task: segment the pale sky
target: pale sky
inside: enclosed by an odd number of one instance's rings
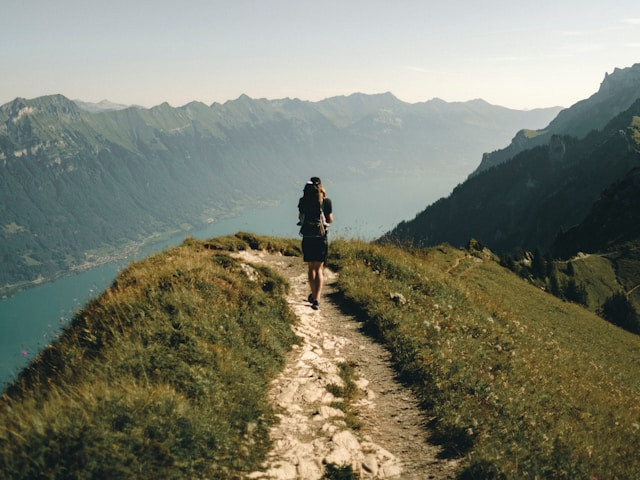
[[[243,93],[255,98],[298,98],[311,101],[358,92],[371,94],[389,91],[403,101],[414,103],[437,97],[450,102],[481,98],[493,104],[520,109],[570,105],[596,92],[605,74],[640,62],[640,1],[544,0],[523,2],[516,0],[354,0],[124,0],[0,0],[1,39],[0,44],[0,105],[19,97],[31,98],[56,93],[90,102],[103,100],[149,107],[165,102],[178,107],[196,99],[207,104],[235,99]]]

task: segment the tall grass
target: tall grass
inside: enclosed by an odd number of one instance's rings
[[[184,244],[129,266],[104,293],[77,314],[60,339],[41,353],[0,398],[0,478],[237,478],[240,473],[258,468],[268,446],[267,430],[274,417],[266,399],[267,383],[283,365],[284,355],[296,339],[289,325],[295,320],[282,297],[288,284],[268,269],[256,267],[258,280],[249,280],[235,259],[213,249],[218,244],[234,244],[236,249],[263,241],[245,234],[209,242],[187,240]],[[281,241],[280,250],[292,244]]]
[[[241,478],[244,473],[258,468],[269,445],[267,432],[274,416],[266,399],[267,383],[283,365],[284,354],[296,340],[289,326],[294,319],[283,298],[288,285],[269,269],[255,266],[259,279],[251,281],[228,252],[251,247],[299,255],[299,241],[240,234],[203,241],[187,240],[184,244],[129,266],[110,288],[80,311],[61,337],[27,368],[0,398],[0,478]],[[446,454],[466,458],[458,478],[634,478],[640,469],[640,337],[616,328],[583,308],[554,298],[501,267],[488,250],[459,250],[445,245],[431,249],[410,251],[356,241],[335,240],[331,245],[330,265],[339,270],[339,290],[345,301],[361,311],[368,325],[389,348],[402,379],[413,387],[433,420],[434,439],[444,445]]]
[[[368,322],[389,347],[403,379],[415,388],[423,405],[432,413],[435,436],[450,455],[466,456],[467,463],[459,478],[634,478],[640,470],[640,349],[640,338],[615,327],[577,305],[566,303],[536,288],[499,266],[489,251],[461,251],[447,246],[412,252],[364,243],[339,241],[332,244],[331,264],[340,271],[339,287],[346,300],[363,312]]]

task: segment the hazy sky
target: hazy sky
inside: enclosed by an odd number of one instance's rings
[[[0,105],[19,97],[31,98],[54,93],[93,102],[107,99],[119,103],[152,106],[167,101],[176,107],[197,99],[207,104],[233,99],[244,93],[255,98],[295,97],[313,101],[354,92],[379,93],[390,91],[400,99],[412,103],[438,97],[450,102],[482,98],[494,104],[515,108],[529,108],[560,105],[566,107],[596,92],[605,73],[640,62],[640,1],[636,0],[544,0],[524,2],[516,0],[361,0],[254,0],[0,0],[1,33],[0,50]]]

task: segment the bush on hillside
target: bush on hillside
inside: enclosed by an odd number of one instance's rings
[[[602,306],[599,312],[602,317],[615,325],[633,333],[640,333],[640,317],[633,307],[624,293],[616,293],[607,299]]]

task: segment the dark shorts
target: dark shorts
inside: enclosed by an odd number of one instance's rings
[[[305,262],[315,261],[326,262],[328,254],[328,240],[326,236],[322,237],[304,237],[302,240],[303,257]]]

